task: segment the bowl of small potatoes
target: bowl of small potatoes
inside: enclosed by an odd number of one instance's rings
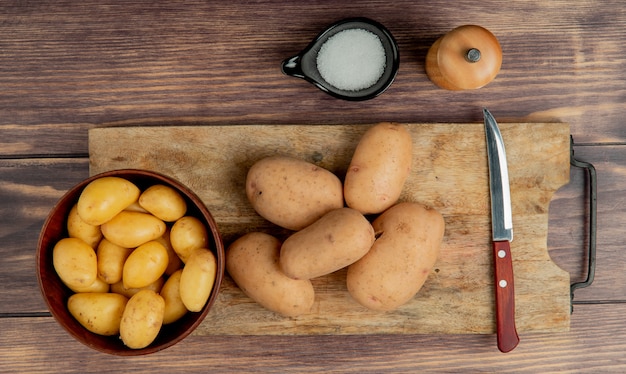
[[[90,177],[70,189],[51,210],[41,230],[36,254],[38,282],[44,299],[52,315],[65,330],[78,341],[98,351],[121,356],[142,355],[157,352],[173,345],[185,338],[202,322],[217,298],[224,273],[225,261],[223,242],[214,219],[200,198],[188,188],[171,177],[147,170],[126,169],[106,172]]]

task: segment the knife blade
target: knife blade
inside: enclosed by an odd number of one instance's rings
[[[490,112],[483,108],[487,148],[491,205],[492,235],[492,244],[494,263],[496,315],[497,339],[498,349],[502,352],[508,352],[512,350],[518,345],[519,341],[515,323],[515,300],[513,266],[510,245],[513,240],[513,230],[512,211],[508,170],[504,143],[497,122]]]

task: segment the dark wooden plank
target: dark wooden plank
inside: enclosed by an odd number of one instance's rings
[[[0,240],[0,255],[2,262],[0,269],[0,283],[5,284],[0,289],[0,313],[34,312],[47,310],[40,295],[35,269],[35,255],[39,232],[50,210],[61,196],[76,183],[88,176],[88,161],[84,159],[28,159],[24,160],[0,160]]]
[[[137,373],[176,372],[290,372],[366,373],[435,372],[455,373],[478,372],[516,373],[581,372],[625,372],[626,360],[623,353],[626,349],[626,326],[623,322],[626,304],[580,305],[572,317],[572,327],[570,332],[547,334],[534,333],[522,334],[519,346],[510,353],[502,354],[496,348],[495,335],[400,335],[267,337],[259,336],[190,336],[175,346],[153,355],[129,358],[106,355],[92,350],[75,341],[51,318],[0,318],[0,362],[4,372],[64,372],[91,373],[132,371]]]
[[[4,125],[0,124],[0,159],[17,158],[57,157],[62,156],[84,156],[88,154],[88,129],[94,126],[88,124],[42,124],[34,126],[9,124]]]
[[[360,2],[216,1],[155,2],[148,0],[113,1],[75,0],[25,2],[12,0],[0,2],[0,176],[0,279],[4,286],[0,293],[0,364],[6,372],[77,372],[128,371],[129,366],[140,372],[204,371],[395,372],[437,371],[442,372],[625,372],[625,304],[576,305],[570,333],[522,335],[520,347],[505,356],[495,350],[495,336],[471,335],[463,336],[271,337],[191,337],[167,351],[147,357],[119,358],[96,353],[74,341],[50,318],[8,317],[13,314],[46,311],[38,292],[34,272],[34,251],[41,222],[58,197],[75,182],[87,176],[87,159],[39,159],[58,155],[85,155],[87,129],[98,124],[130,125],[137,124],[369,123],[385,120],[412,122],[464,122],[481,120],[481,106],[488,106],[500,121],[521,122],[569,121],[577,143],[602,143],[606,146],[577,147],[577,155],[596,164],[600,184],[599,205],[598,267],[593,287],[576,291],[579,302],[625,301],[624,257],[622,240],[624,147],[626,136],[622,121],[626,114],[626,33],[626,13],[621,0],[575,2],[566,0],[511,2],[488,0],[477,2],[416,2],[400,0],[391,3],[374,0]],[[334,100],[302,81],[281,75],[279,61],[296,53],[327,24],[345,16],[368,16],[388,25],[401,46],[401,70],[390,91],[370,102],[350,103]],[[470,92],[447,92],[432,85],[423,72],[423,61],[429,45],[443,33],[463,23],[478,23],[491,29],[501,40],[505,58],[500,76],[486,88]],[[585,243],[584,173],[572,171],[572,183],[558,191],[551,205],[549,247],[555,262],[572,273],[572,278],[583,279],[585,274],[580,261]]]
[[[626,142],[626,137],[621,122],[625,114],[626,16],[620,0],[579,2],[564,1],[509,3],[493,0],[457,3],[438,2],[426,4],[407,0],[397,0],[392,5],[382,2],[345,2],[221,1],[207,2],[195,0],[177,4],[139,0],[125,2],[68,0],[56,2],[3,2],[0,6],[0,88],[0,131],[12,135],[11,125],[43,126],[44,133],[49,133],[49,125],[58,125],[65,136],[55,146],[32,137],[17,141],[4,138],[0,142],[10,144],[0,153],[84,153],[84,127],[101,123],[136,124],[368,123],[386,120],[412,122],[465,122],[481,120],[481,107],[487,105],[499,119],[521,122],[567,121],[579,142]],[[364,103],[343,102],[327,96],[304,81],[282,75],[279,62],[301,50],[326,25],[338,19],[354,15],[371,17],[387,25],[400,43],[401,67],[395,83],[383,96]],[[500,39],[505,57],[500,76],[492,83],[479,91],[451,92],[436,88],[422,70],[425,53],[434,40],[454,27],[471,21],[490,28]]]

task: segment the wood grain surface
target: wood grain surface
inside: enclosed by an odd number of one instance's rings
[[[141,373],[201,372],[268,373],[412,373],[417,371],[441,373],[563,373],[619,373],[626,365],[623,353],[626,348],[626,330],[623,320],[626,304],[610,305],[581,305],[572,316],[572,322],[577,328],[569,332],[553,333],[528,333],[520,335],[521,343],[514,351],[503,355],[495,348],[495,335],[442,335],[438,334],[346,336],[325,335],[307,336],[190,336],[183,342],[155,355],[126,358],[101,354],[67,338],[65,333],[50,317],[0,319],[0,361],[14,372],[67,372],[93,373],[131,371]],[[67,349],[58,349],[61,343]]]
[[[620,0],[579,2],[526,0],[508,4],[495,0],[463,3],[395,1],[391,4],[379,1],[338,2],[331,4],[318,0],[304,3],[277,1],[193,1],[155,2],[148,0],[117,1],[68,1],[27,3],[7,1],[0,4],[3,52],[0,58],[1,106],[4,126],[38,127],[45,124],[66,126],[65,135],[54,148],[62,153],[76,149],[86,153],[85,143],[76,144],[75,139],[85,135],[86,125],[69,128],[71,124],[256,124],[261,123],[302,124],[369,123],[383,121],[416,122],[464,122],[480,120],[482,113],[476,109],[485,106],[515,122],[536,121],[560,121],[570,123],[577,142],[624,142],[626,134],[621,126],[625,83],[622,72],[626,63],[623,7]],[[388,92],[372,101],[359,103],[343,102],[331,98],[304,81],[281,74],[280,61],[299,52],[327,25],[347,16],[367,16],[387,25],[400,47],[400,72]],[[494,81],[481,90],[456,92],[444,91],[430,82],[423,69],[427,50],[436,39],[458,25],[476,22],[492,31],[500,40],[504,57],[501,71]]]
[[[322,1],[237,0],[217,1],[84,0],[38,1],[0,1],[0,256],[0,363],[3,372],[208,372],[418,372],[601,372],[624,373],[626,277],[623,241],[626,153],[626,11],[621,0],[589,1],[554,0],[422,2],[404,0]],[[488,107],[502,123],[569,123],[576,157],[594,164],[598,173],[598,246],[595,279],[591,287],[576,290],[569,332],[521,334],[521,344],[508,355],[497,352],[494,334],[410,334],[322,336],[192,336],[164,352],[140,358],[121,358],[100,354],[74,341],[49,315],[40,296],[36,280],[34,256],[38,233],[49,210],[67,189],[89,175],[88,130],[100,126],[369,124],[384,121],[412,123],[476,123],[482,120],[482,107]],[[301,50],[326,25],[348,16],[366,16],[381,22],[392,32],[400,47],[400,70],[394,83],[380,98],[354,104],[333,99],[305,81],[282,75],[279,62]],[[489,28],[500,40],[504,57],[501,73],[488,86],[476,91],[449,92],[435,87],[424,74],[424,57],[433,41],[456,26],[471,23]],[[569,183],[555,193],[549,205],[547,245],[550,258],[575,281],[585,280],[589,196],[585,172],[572,168]]]
[[[420,293],[403,307],[388,313],[368,311],[350,298],[345,287],[345,271],[314,279],[316,300],[310,313],[296,318],[281,317],[251,302],[229,278],[224,284],[219,298],[197,334],[332,334],[413,333],[495,333],[495,315],[487,159],[484,127],[482,123],[469,124],[405,124],[413,141],[412,171],[405,184],[400,200],[416,202],[435,208],[442,213],[446,222],[446,231],[439,258]],[[147,169],[173,176],[198,194],[213,214],[227,246],[243,234],[253,231],[266,232],[284,240],[291,234],[267,222],[256,213],[246,198],[245,181],[249,168],[264,157],[276,155],[295,157],[319,165],[343,179],[358,141],[369,125],[308,125],[304,126],[270,125],[242,125],[238,126],[114,127],[92,129],[89,133],[90,171],[92,175],[111,170],[129,168]],[[501,124],[510,174],[515,236],[511,244],[514,263],[518,331],[563,331],[569,328],[569,275],[551,262],[547,252],[548,208],[554,192],[569,181],[570,133],[568,124]]]

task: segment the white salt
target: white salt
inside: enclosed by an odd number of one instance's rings
[[[383,74],[386,64],[386,58],[383,45],[379,37],[372,32],[362,29],[348,29],[339,32],[328,39],[322,46],[317,56],[317,67],[323,79],[331,85],[339,89],[349,91],[359,91],[370,87],[376,83]]]

